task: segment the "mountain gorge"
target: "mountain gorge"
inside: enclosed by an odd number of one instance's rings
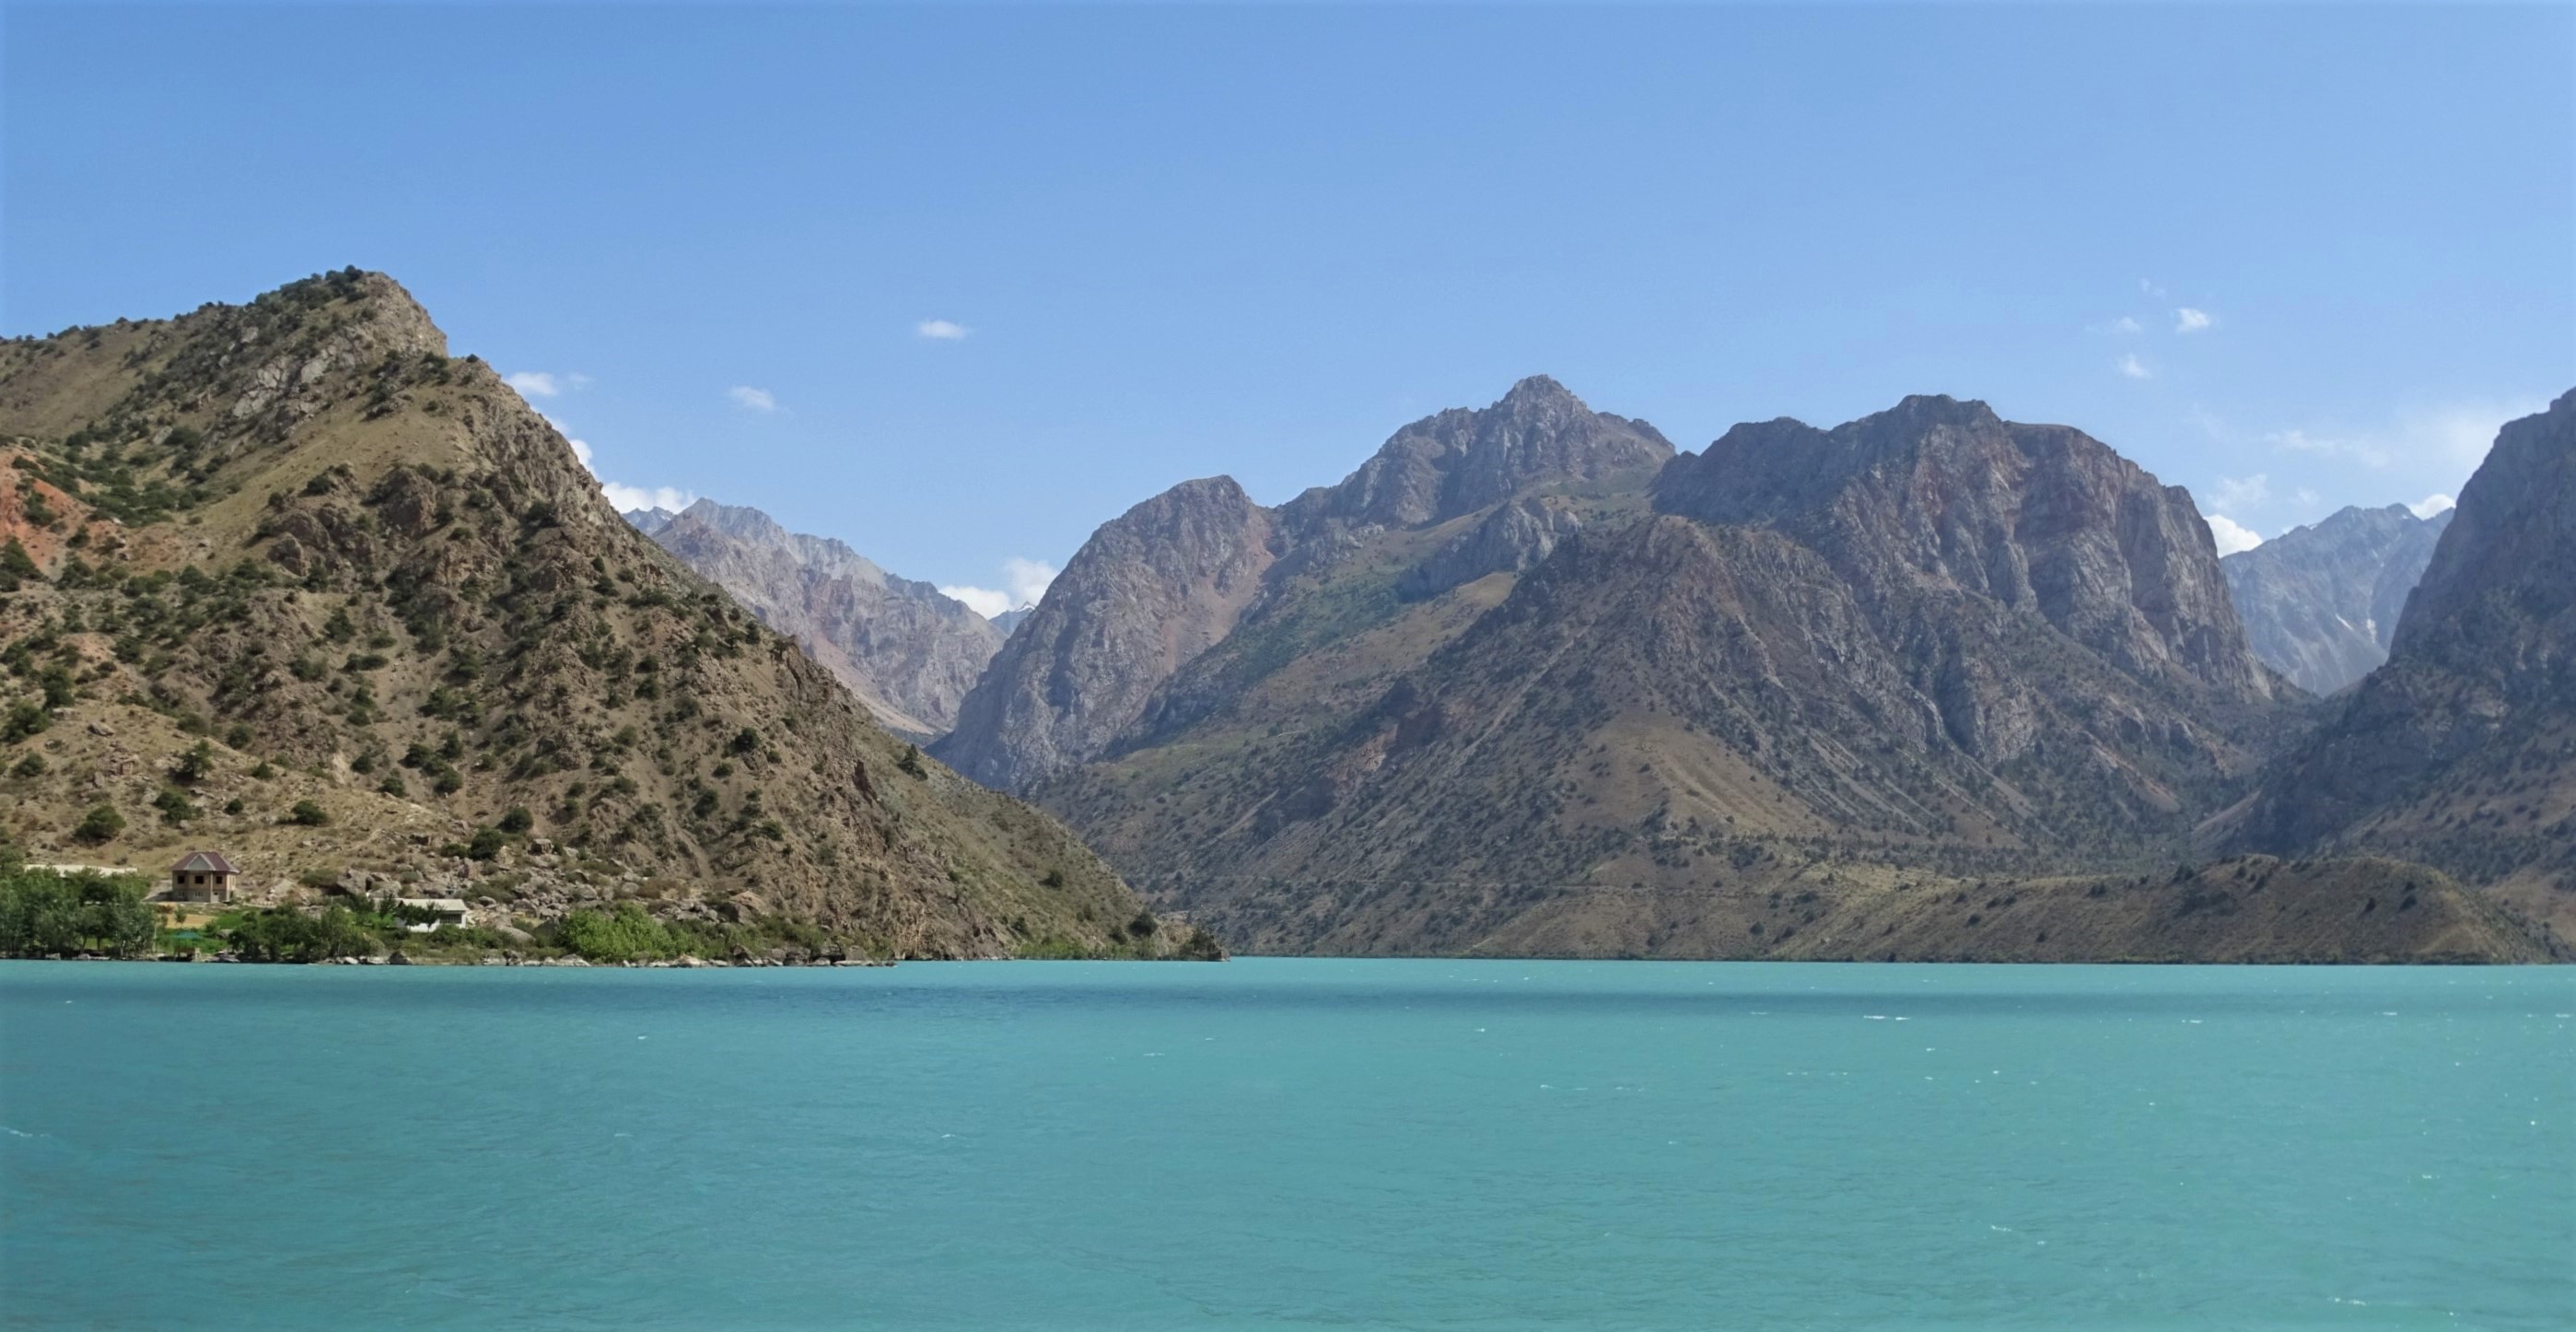
[[[389,277],[350,270],[293,284],[246,304],[0,342],[0,443],[6,447],[0,665],[5,665],[7,836],[42,858],[148,864],[184,844],[228,848],[263,893],[375,883],[454,893],[533,924],[574,904],[629,905],[672,917],[781,922],[819,945],[894,956],[1000,956],[1026,951],[1159,956],[1187,942],[1154,928],[1127,887],[1053,819],[908,753],[825,670],[614,514],[563,438],[477,357],[455,358],[429,316]]]
[[[626,519],[690,568],[725,589],[767,626],[794,639],[866,704],[882,726],[924,743],[951,728],[959,703],[1003,643],[1003,633],[977,613],[929,584],[893,576],[838,540],[790,532],[759,510],[701,499],[678,513],[651,509],[629,513]]]
[[[2220,562],[2250,645],[2260,658],[2302,688],[2322,697],[2353,683],[2385,661],[2408,595],[2422,576],[2440,536],[2452,520],[2449,510],[2423,519],[2401,504],[2375,509],[2348,507],[2313,525],[2297,528],[2254,548],[2224,556]]]
[[[2576,391],[2539,414],[2508,423],[2467,485],[2398,621],[2387,660],[2335,704],[2316,732],[2273,764],[2257,792],[2206,828],[2204,840],[2220,850],[2264,850],[2295,854],[2362,850],[2435,865],[2473,884],[2493,886],[2576,938]]]

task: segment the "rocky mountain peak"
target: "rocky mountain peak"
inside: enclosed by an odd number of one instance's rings
[[[1141,714],[1155,687],[1231,631],[1279,554],[1274,517],[1228,476],[1185,481],[1135,506],[1094,533],[1013,631],[958,709],[956,728],[935,748],[940,757],[980,782],[1020,790],[1053,770],[1095,755]]]
[[[1657,467],[1674,456],[1671,444],[1648,423],[1594,411],[1552,378],[1543,375],[1524,378],[1492,406],[1479,410],[1451,409],[1408,425],[1391,437],[1370,460],[1336,486],[1309,491],[1286,507],[1290,524],[1302,530],[1332,519],[1351,526],[1413,527],[1434,523],[1501,503],[1529,489],[1555,484],[1580,484]]]

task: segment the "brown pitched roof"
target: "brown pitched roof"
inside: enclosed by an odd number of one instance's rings
[[[172,867],[171,874],[208,872],[234,875],[240,871],[221,853],[206,851],[195,851]]]

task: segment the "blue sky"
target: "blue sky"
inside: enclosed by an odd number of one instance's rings
[[[2565,6],[1124,7],[8,5],[1,58],[0,332],[172,313],[348,263],[392,272],[429,306],[455,344],[515,374],[617,484],[749,502],[918,578],[1003,590],[1008,560],[1059,565],[1098,523],[1178,479],[1229,472],[1265,501],[1340,478],[1400,424],[1443,406],[1483,404],[1537,371],[1696,448],[1736,421],[1786,415],[1830,425],[1922,391],[1984,398],[2010,418],[2081,425],[2243,528],[2270,535],[2348,503],[2410,502],[2457,489],[2495,424],[2576,385],[2576,10]]]

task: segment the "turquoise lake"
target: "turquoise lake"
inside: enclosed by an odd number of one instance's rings
[[[1711,1328],[1910,1327],[2569,1328],[2576,1300],[2576,969],[2163,968],[1282,960],[1219,964],[911,964],[880,970],[645,971],[0,963],[0,1322],[31,1327]]]

